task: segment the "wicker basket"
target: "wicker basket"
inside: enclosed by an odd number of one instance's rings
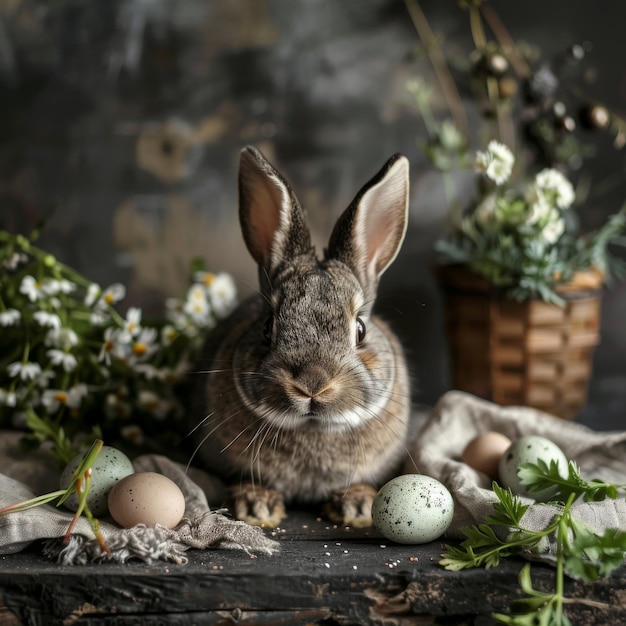
[[[450,350],[452,383],[455,388],[469,392],[502,405],[521,405],[534,407],[566,419],[574,418],[586,402],[588,382],[591,375],[593,351],[599,340],[600,296],[602,277],[596,272],[581,272],[572,282],[558,289],[566,300],[564,307],[533,299],[525,302],[517,302],[495,295],[489,283],[464,267],[437,268],[436,274],[444,294],[446,314],[446,328]]]

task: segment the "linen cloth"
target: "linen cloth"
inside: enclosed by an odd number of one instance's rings
[[[450,391],[443,396],[432,410],[412,446],[404,469],[406,473],[423,473],[440,480],[452,493],[455,504],[455,514],[447,535],[451,540],[464,538],[460,530],[469,525],[483,523],[497,498],[491,488],[492,480],[481,472],[475,470],[461,461],[462,452],[468,443],[479,434],[489,431],[501,432],[512,440],[525,435],[538,435],[546,437],[559,446],[568,458],[576,463],[585,479],[597,478],[620,484],[626,484],[626,432],[600,432],[529,407],[497,405],[461,391]],[[626,532],[626,499],[620,498],[588,503],[581,502],[573,505],[572,511],[575,516],[588,524],[598,533],[612,527]],[[539,504],[529,498],[522,498],[523,503],[530,505],[521,523],[527,530],[541,530],[547,526],[555,514],[561,511],[559,506],[552,504]]]
[[[273,554],[278,548],[278,543],[265,535],[261,529],[227,517],[222,510],[210,510],[205,492],[219,492],[220,482],[204,476],[202,488],[187,475],[185,468],[163,456],[155,455],[144,455],[132,461],[136,471],[152,471],[160,473],[173,480],[181,489],[185,497],[185,512],[182,522],[173,530],[160,526],[149,528],[141,525],[130,529],[121,529],[111,521],[100,520],[100,528],[111,554],[110,561],[121,562],[136,559],[147,562],[159,560],[184,564],[187,560],[185,553],[189,548],[206,549],[222,548],[243,550],[249,553]],[[81,564],[109,559],[95,538],[92,528],[84,516],[80,517],[67,545],[62,540],[73,517],[71,512],[52,505],[42,505],[22,512],[0,515],[0,555],[18,552],[37,540],[48,539],[44,552],[64,564]],[[0,508],[58,489],[58,477],[52,470],[52,460],[43,450],[25,458],[17,453],[19,433],[0,432],[0,476]]]

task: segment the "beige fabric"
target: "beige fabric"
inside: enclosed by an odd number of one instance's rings
[[[135,459],[134,464],[136,471],[155,471],[170,477],[184,491],[186,507],[184,520],[173,531],[163,527],[149,528],[139,526],[129,529],[121,529],[111,521],[101,520],[101,530],[114,561],[124,562],[130,559],[138,559],[148,562],[159,560],[186,563],[185,550],[190,549],[226,548],[271,554],[277,551],[278,543],[266,537],[262,530],[226,517],[222,511],[210,511],[205,493],[186,473],[185,468],[162,456],[147,455]],[[79,519],[68,544],[63,544],[62,540],[73,517],[71,513],[51,505],[44,505],[21,512],[0,516],[0,555],[18,552],[36,540],[50,539],[46,549],[47,553],[65,564],[75,564],[104,559],[106,555],[94,537],[91,527],[83,516]],[[0,473],[0,508],[25,500],[57,488],[48,478],[56,473],[51,470],[52,459],[43,451],[28,457],[28,463],[17,452],[18,433],[2,432],[0,436],[0,470],[6,473]],[[205,476],[204,483],[219,491],[219,482]],[[30,482],[33,488],[18,480],[16,474]],[[37,487],[47,483],[47,489],[41,490]]]
[[[443,396],[431,412],[411,449],[412,460],[404,467],[406,473],[418,471],[440,480],[450,489],[455,501],[455,516],[448,533],[449,538],[462,538],[461,528],[471,524],[484,522],[485,516],[492,512],[492,505],[497,499],[491,488],[491,479],[463,463],[460,458],[465,446],[478,434],[488,431],[501,432],[512,440],[525,435],[540,435],[549,438],[563,450],[567,457],[577,463],[586,479],[598,478],[615,483],[626,483],[626,432],[598,432],[581,425],[563,420],[535,409],[524,407],[503,407],[459,391],[450,391]],[[575,515],[599,531],[609,528],[626,529],[626,501],[622,498],[594,503],[581,503],[574,506]],[[523,498],[525,503],[531,504],[522,523],[530,530],[544,529],[559,508],[553,505],[535,504],[534,500]]]

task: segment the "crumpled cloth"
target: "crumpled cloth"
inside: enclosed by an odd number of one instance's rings
[[[404,472],[426,474],[444,483],[451,492],[455,503],[455,515],[446,536],[451,539],[465,538],[461,530],[469,525],[484,523],[486,515],[493,512],[493,504],[498,500],[491,488],[492,480],[481,472],[475,470],[461,461],[461,455],[466,445],[478,434],[489,431],[498,431],[513,440],[524,435],[539,435],[548,438],[560,447],[568,458],[576,463],[585,479],[596,478],[619,484],[626,484],[626,432],[600,432],[529,407],[497,405],[461,391],[450,391],[443,396],[432,410],[412,446],[411,457],[405,465]],[[573,505],[572,514],[600,533],[610,528],[626,531],[626,499],[620,498],[588,503],[581,502]],[[522,526],[529,530],[543,530],[562,509],[556,504],[539,504],[529,498],[522,498],[523,503],[530,505],[522,520]]]
[[[107,555],[95,538],[92,528],[84,516],[79,518],[68,543],[62,542],[73,516],[71,512],[52,505],[43,505],[23,511],[0,516],[0,555],[18,552],[37,540],[47,539],[44,553],[64,564],[83,564],[94,561],[109,560],[122,563],[134,558],[148,563],[158,560],[176,563],[187,563],[185,552],[190,548],[204,549],[217,548],[238,549],[250,553],[274,554],[278,549],[278,543],[266,536],[261,529],[225,516],[223,510],[210,510],[204,490],[186,474],[185,468],[163,456],[155,455],[143,455],[133,462],[136,471],[153,471],[163,474],[175,482],[183,491],[186,506],[183,519],[174,530],[158,525],[154,528],[141,525],[128,529],[122,529],[111,521],[100,520],[100,529],[111,554]],[[0,465],[7,474],[0,473],[0,508],[29,499],[44,492],[38,490],[36,495],[31,487],[9,475],[13,473],[24,474],[28,471],[31,483],[39,483],[46,467],[48,475],[54,474],[42,459],[35,456],[30,465],[25,461],[16,460],[9,451],[16,449],[6,442],[15,441],[15,433],[1,432]],[[49,491],[58,489],[52,485]]]

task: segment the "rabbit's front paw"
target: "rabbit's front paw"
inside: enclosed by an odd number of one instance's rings
[[[373,485],[362,483],[357,483],[352,485],[347,490],[338,490],[331,494],[331,498],[325,505],[324,510],[329,519],[334,523],[357,528],[362,528],[372,526],[372,504],[377,493],[377,489]]]
[[[275,490],[250,483],[243,483],[232,488],[231,492],[235,515],[238,519],[255,526],[274,528],[286,517],[285,507],[282,494]]]

